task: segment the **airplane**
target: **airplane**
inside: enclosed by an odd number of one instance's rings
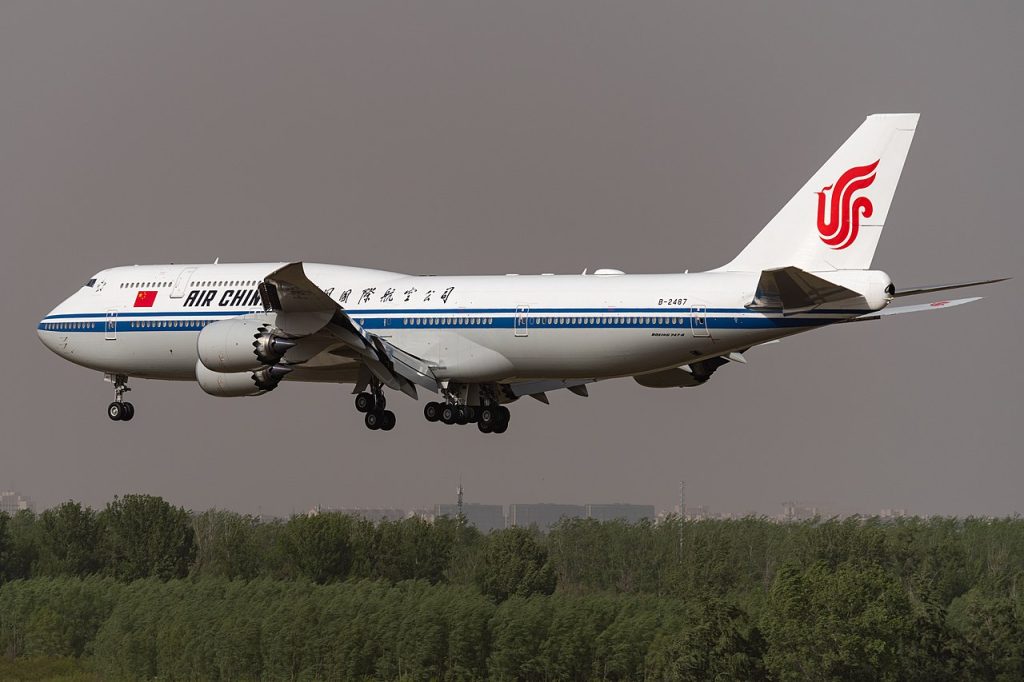
[[[919,120],[919,114],[874,114],[865,121],[729,264],[703,273],[627,274],[610,268],[574,275],[433,276],[305,262],[137,265],[103,270],[39,321],[37,332],[44,345],[63,359],[103,373],[115,391],[107,413],[113,421],[131,421],[136,409],[125,398],[129,378],[194,381],[208,394],[222,397],[261,396],[285,382],[328,382],[354,385],[355,405],[368,429],[389,431],[396,425],[384,388],[417,398],[419,387],[440,396],[424,405],[425,420],[452,425],[474,423],[482,433],[504,433],[511,418],[507,405],[526,395],[548,404],[548,392],[564,389],[585,397],[591,383],[629,376],[646,388],[694,387],[705,383],[724,364],[746,361],[746,351],[791,335],[832,325],[953,307],[980,299],[976,297],[889,308],[893,299],[1002,281],[1006,278],[897,289],[888,273],[869,269]]]

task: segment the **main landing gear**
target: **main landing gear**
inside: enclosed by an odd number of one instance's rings
[[[424,417],[431,422],[439,422],[449,425],[463,425],[475,422],[482,433],[504,433],[508,428],[510,417],[510,411],[506,407],[498,405],[468,406],[460,405],[450,402],[445,403],[429,402],[424,406]]]
[[[126,375],[115,375],[112,380],[114,386],[115,400],[108,407],[108,417],[113,421],[129,421],[134,417],[135,411],[133,404],[124,400],[124,394],[131,390],[126,383],[128,379]]]
[[[364,423],[371,430],[377,430],[390,431],[396,424],[396,415],[391,411],[386,409],[386,399],[379,384],[373,384],[370,392],[361,392],[356,396],[355,405],[358,411],[365,414]]]

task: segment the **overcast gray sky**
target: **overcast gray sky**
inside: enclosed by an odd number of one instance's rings
[[[420,507],[453,499],[460,474],[471,502],[627,501],[672,506],[681,477],[688,482],[688,501],[719,511],[777,513],[782,500],[805,500],[837,513],[903,506],[920,515],[1024,513],[1021,372],[1024,13],[1023,3],[857,2],[307,2],[46,2],[9,0],[0,4],[0,220],[6,381],[0,405],[0,489],[15,487],[46,507],[71,497],[96,506],[128,491],[158,494],[187,507],[285,514],[315,505]],[[576,272],[603,266],[644,273],[707,269],[728,262],[870,112],[921,111],[922,119],[874,262],[902,286],[1013,274],[1017,280],[977,291],[988,298],[963,308],[824,330],[750,352],[748,366],[726,366],[700,389],[653,391],[626,379],[593,386],[590,399],[553,393],[551,406],[519,401],[508,434],[498,437],[425,423],[419,402],[394,397],[399,426],[389,434],[367,432],[346,387],[287,384],[263,398],[214,399],[192,384],[134,381],[135,422],[112,424],[103,413],[112,393],[99,374],[65,363],[37,342],[35,323],[95,271],[121,264],[295,259],[437,273]]]

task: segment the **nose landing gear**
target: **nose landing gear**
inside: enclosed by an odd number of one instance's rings
[[[124,400],[124,394],[132,389],[127,386],[128,377],[125,375],[116,375],[109,379],[114,385],[115,400],[109,404],[107,412],[108,417],[113,421],[129,421],[135,416],[135,410],[133,404]]]
[[[356,396],[355,403],[357,411],[365,414],[364,421],[367,428],[371,430],[377,430],[390,431],[396,425],[397,419],[395,414],[391,411],[386,409],[386,400],[380,383],[374,382],[371,386],[371,392],[361,392]]]

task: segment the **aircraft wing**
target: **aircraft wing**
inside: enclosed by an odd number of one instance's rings
[[[595,382],[594,378],[587,379],[543,380],[513,382],[508,385],[508,389],[511,395],[517,398],[528,395],[548,404],[546,392],[562,389],[567,389],[577,395],[584,397],[590,395],[585,385]]]
[[[274,325],[286,337],[307,341],[285,354],[286,361],[310,358],[324,351],[330,351],[340,355],[351,355],[384,384],[393,389],[400,390],[414,398],[417,384],[436,392],[440,386],[425,362],[364,329],[336,302],[308,278],[300,261],[288,264],[269,274],[258,287],[265,311],[274,314]]]
[[[708,358],[704,360],[661,371],[633,376],[634,380],[640,385],[650,388],[694,387],[705,384],[718,368],[731,362],[743,364],[747,364],[747,360],[743,353],[747,352],[750,348],[779,343],[778,338],[736,351],[729,352],[720,356]]]

